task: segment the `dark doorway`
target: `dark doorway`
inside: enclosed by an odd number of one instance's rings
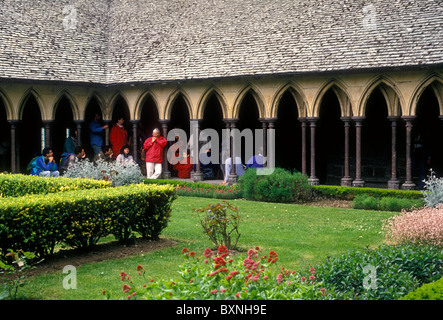
[[[2,99],[0,97],[0,172],[10,172],[11,168],[11,143],[10,126],[7,119],[6,109]]]
[[[85,113],[85,121],[82,125],[81,134],[81,144],[85,150],[87,157],[91,160],[93,159],[94,153],[90,142],[89,125],[92,120],[93,122],[94,114],[98,114],[102,115],[101,109],[98,101],[94,96],[89,102],[86,108]],[[103,119],[102,121],[101,125],[104,125]],[[102,140],[105,142],[105,139]],[[105,134],[103,131],[103,135]]]
[[[57,103],[56,109],[55,118],[54,124],[52,130],[52,144],[55,160],[56,158],[57,164],[63,152],[63,147],[66,140],[71,130],[76,130],[73,118],[73,114],[71,104],[69,100],[64,96]]]
[[[321,102],[319,112],[319,118],[316,131],[316,174],[320,184],[336,185],[340,185],[341,179],[344,175],[344,125],[341,119],[341,110],[339,101],[336,94],[333,89],[329,89],[325,94]]]
[[[33,157],[40,155],[44,146],[44,130],[39,106],[37,101],[33,95],[30,95],[25,101],[22,114],[22,120],[19,129],[19,134],[17,150],[17,154],[19,154],[19,170],[23,173],[29,173],[26,169],[27,165]]]
[[[391,124],[388,118],[388,109],[386,100],[380,88],[376,88],[370,96],[367,102],[366,109],[365,119],[363,123],[361,147],[362,153],[362,178],[365,182],[365,185],[369,187],[387,187],[387,182],[391,176],[391,147]]]
[[[253,146],[246,145],[247,142],[245,138],[242,138],[241,149],[241,155],[237,150],[237,154],[242,157],[241,158],[243,164],[245,164],[249,159],[251,155],[245,153],[248,153],[248,150],[252,150],[254,154],[258,152],[256,144],[262,145],[262,141],[257,141],[256,143],[255,129],[262,129],[261,123],[259,119],[259,109],[256,101],[252,93],[248,92],[243,99],[240,106],[239,111],[239,118],[237,126],[241,134],[245,129],[250,129],[252,134],[253,140]]]
[[[414,183],[418,185],[420,184],[420,180],[426,179],[430,172],[429,171],[431,168],[439,177],[443,177],[443,151],[441,147],[441,137],[443,136],[442,123],[439,117],[439,104],[435,94],[430,86],[423,92],[417,104],[417,108],[416,112],[417,118],[413,125],[412,136],[412,158]],[[417,138],[422,139],[423,148],[422,152],[414,152],[414,146],[418,143]],[[421,170],[423,174],[419,174]]]
[[[301,126],[298,120],[298,111],[296,102],[291,92],[288,89],[282,96],[278,104],[277,121],[275,127],[276,131],[275,152],[275,166],[293,171],[294,170],[301,172],[302,149],[301,144]]]

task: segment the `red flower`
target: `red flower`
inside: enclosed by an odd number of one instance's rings
[[[187,253],[185,252],[189,252],[190,251],[186,248],[183,248],[182,250],[182,254]]]
[[[228,253],[229,251],[225,245],[221,245],[220,247],[219,245],[218,252],[219,255],[224,253]]]
[[[122,288],[122,290],[126,293],[132,288],[126,284],[124,284]]]
[[[203,254],[206,258],[210,258],[213,254],[212,250],[208,248],[206,248],[203,253]]]
[[[273,263],[275,263],[278,259],[278,254],[274,251],[270,251],[269,255],[268,262]]]
[[[195,257],[196,253],[193,251],[191,251],[190,254],[191,257]]]
[[[137,271],[142,271],[143,269],[144,268],[140,265],[137,265]]]

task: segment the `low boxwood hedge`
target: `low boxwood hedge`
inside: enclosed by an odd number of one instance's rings
[[[113,234],[119,241],[127,242],[135,231],[145,238],[156,239],[160,233],[167,225],[171,210],[170,206],[175,197],[175,189],[171,186],[136,184],[128,186],[102,189],[78,190],[48,195],[29,195],[25,197],[14,197],[4,198],[0,203],[0,250],[4,253],[9,249],[20,249],[34,253],[39,256],[46,256],[52,254],[56,245],[61,243],[74,247],[87,247],[95,244],[102,237]]]
[[[0,174],[0,197],[19,197],[34,194],[44,194],[78,190],[107,188],[111,186],[110,182],[103,180],[97,180],[82,178],[66,178],[62,177],[56,178],[43,177],[20,174]]]

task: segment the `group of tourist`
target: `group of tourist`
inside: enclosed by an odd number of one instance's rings
[[[122,165],[126,165],[135,162],[131,152],[131,147],[127,131],[124,126],[125,117],[120,117],[111,128],[109,134],[109,145],[103,145],[103,131],[109,129],[108,125],[101,125],[101,115],[97,113],[89,124],[89,132],[94,162],[101,160],[110,162],[114,161]],[[59,166],[55,161],[52,148],[48,147],[44,148],[41,155],[32,159],[27,168],[31,175],[48,176],[57,177],[63,174],[71,165],[83,161],[87,158],[84,148],[78,144],[77,131],[74,127],[65,142]],[[142,159],[146,164],[146,178],[151,179],[158,179],[162,175],[164,150],[167,144],[166,138],[161,136],[159,128],[155,128],[150,136],[143,141]],[[186,179],[191,177],[191,173],[197,169],[190,155],[189,148],[179,144],[183,142],[176,139],[176,152],[172,155],[171,168],[178,177]],[[263,158],[260,154],[251,158],[244,167],[241,161],[240,157],[236,157],[234,163],[237,176],[242,176],[247,168],[263,167]],[[210,164],[201,164],[200,169],[204,179],[214,179],[216,175],[216,165]],[[227,184],[232,164],[229,156],[220,167],[223,174],[223,184]],[[211,149],[204,151],[210,159]]]

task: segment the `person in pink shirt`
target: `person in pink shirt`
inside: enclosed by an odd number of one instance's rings
[[[158,179],[162,173],[162,169],[163,157],[164,153],[163,151],[167,143],[166,139],[160,135],[160,131],[156,127],[153,131],[152,137],[148,137],[145,141],[143,147],[146,151],[146,159],[147,179]]]

